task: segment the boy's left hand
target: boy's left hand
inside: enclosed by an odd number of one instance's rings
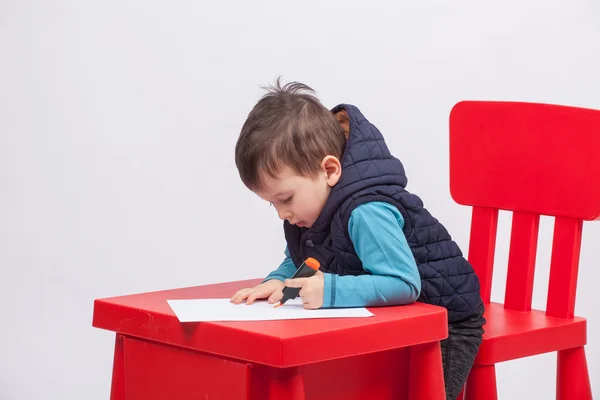
[[[305,309],[317,309],[323,306],[324,290],[324,277],[322,271],[317,271],[316,274],[308,278],[304,278],[286,279],[284,283],[286,286],[296,288],[301,288],[299,295],[302,299],[303,304]]]

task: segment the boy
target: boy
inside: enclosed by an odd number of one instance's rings
[[[407,180],[401,162],[391,155],[380,132],[354,106],[342,104],[329,111],[314,97],[312,89],[300,83],[289,83],[282,87],[278,81],[253,108],[244,124],[235,149],[236,166],[245,185],[263,199],[271,203],[284,223],[284,232],[287,244],[285,261],[258,286],[238,291],[230,300],[237,304],[266,298],[271,304],[280,301],[284,285],[301,288],[299,293],[305,308],[400,305],[420,301],[446,307],[448,311],[449,337],[441,343],[447,399],[456,399],[465,382],[482,339],[484,319],[478,277],[446,230],[424,207],[419,198],[405,190]],[[315,257],[321,264],[321,271],[309,278],[289,279],[306,257]]]

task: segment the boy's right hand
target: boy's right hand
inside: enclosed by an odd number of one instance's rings
[[[280,300],[283,296],[282,291],[285,286],[283,282],[275,279],[271,279],[252,288],[248,288],[242,289],[235,293],[230,300],[230,303],[239,304],[246,300],[246,304],[249,305],[258,299],[268,298],[268,302],[272,304]]]

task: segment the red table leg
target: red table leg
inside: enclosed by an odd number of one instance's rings
[[[300,400],[305,400],[304,380],[299,367],[280,369],[274,377],[269,381],[269,399],[275,400],[279,399]]]
[[[114,355],[112,379],[110,396],[110,400],[126,400],[125,383],[124,356],[123,338],[120,334],[116,334],[114,351]]]
[[[264,366],[250,365],[250,375],[248,381],[249,386],[248,395],[248,400],[257,400],[261,399],[277,400],[281,399],[292,400],[305,400],[304,378],[300,367],[282,368],[277,368]]]
[[[412,400],[445,400],[445,389],[440,344],[439,342],[432,342],[411,347],[410,352],[409,393],[408,399]]]

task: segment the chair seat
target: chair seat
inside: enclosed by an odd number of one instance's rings
[[[585,345],[587,337],[586,319],[577,317],[568,319],[546,316],[544,311],[534,310],[527,312],[523,312],[505,309],[503,304],[491,303],[486,306],[485,317],[487,321],[484,327],[485,331],[480,349],[476,358],[475,363],[480,365],[491,364],[549,352],[567,349]]]

